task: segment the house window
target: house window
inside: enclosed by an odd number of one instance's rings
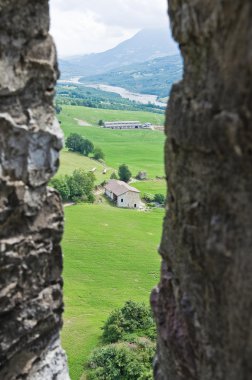
[[[121,199],[121,203],[123,203],[123,199]]]
[[[137,204],[134,204],[135,209],[137,206]]]

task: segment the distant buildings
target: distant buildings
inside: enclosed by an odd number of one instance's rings
[[[110,180],[105,186],[105,193],[110,199],[116,203],[117,207],[126,208],[132,208],[139,209],[141,204],[140,193],[140,191],[135,188],[130,186],[126,183],[122,181],[116,180]]]
[[[142,124],[138,121],[116,121],[114,122],[104,122],[103,124],[103,128],[118,129],[148,129],[151,127],[151,123],[148,123]]]

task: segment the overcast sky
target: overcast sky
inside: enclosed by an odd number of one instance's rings
[[[51,14],[51,32],[55,39],[60,57],[104,51],[117,45],[117,44],[130,37],[143,28],[148,28],[159,27],[168,25],[167,10],[167,0],[50,0]]]

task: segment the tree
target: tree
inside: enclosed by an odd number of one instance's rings
[[[70,196],[70,190],[67,182],[66,177],[57,177],[59,178],[55,178],[50,181],[51,186],[58,191],[62,199],[62,201],[66,201],[69,200]]]
[[[94,151],[94,158],[97,160],[104,160],[105,156],[101,148],[95,148]]]
[[[113,179],[118,180],[118,177],[116,173],[114,172],[113,172],[110,177],[110,179]]]
[[[118,172],[120,180],[125,182],[129,182],[130,178],[131,178],[132,174],[129,169],[127,165],[123,164],[119,167],[119,168]]]
[[[92,201],[93,199],[91,195],[94,188],[95,177],[93,173],[86,173],[83,169],[79,169],[74,171],[72,176],[66,176],[68,185],[70,192],[70,199],[73,201],[80,201],[78,200],[87,201]]]
[[[99,120],[98,124],[99,126],[103,126],[104,123],[103,120]]]
[[[160,204],[164,204],[165,202],[165,196],[162,194],[155,194],[154,198],[154,202],[156,202]]]
[[[65,145],[71,151],[75,152],[79,152],[83,154],[84,148],[84,138],[80,135],[76,133],[72,133],[67,137]]]
[[[90,153],[94,152],[94,146],[92,142],[90,140],[86,139],[85,138],[83,145],[83,149],[82,153],[86,156],[88,156]]]

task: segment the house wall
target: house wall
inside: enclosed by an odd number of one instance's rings
[[[130,191],[126,193],[121,195],[122,196],[118,196],[117,205],[118,207],[125,208],[135,208],[139,209],[140,205],[140,195],[141,194]],[[135,206],[136,203],[136,208]]]

